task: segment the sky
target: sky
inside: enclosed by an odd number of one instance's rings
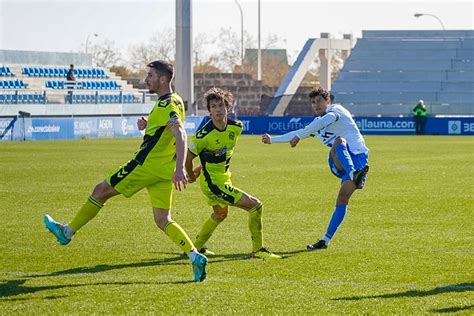
[[[112,40],[123,53],[132,45],[147,41],[152,34],[175,27],[175,0],[141,0],[136,1],[124,0],[0,0],[0,49],[69,52],[78,52],[84,50],[85,42],[89,36],[89,45],[105,40]],[[447,30],[474,30],[474,0],[446,0],[432,1],[382,0],[374,1],[336,0],[330,1],[310,0],[261,0],[261,37],[265,38],[270,34],[277,34],[280,40],[275,48],[286,48],[291,57],[295,58],[308,38],[320,37],[320,33],[331,33],[337,38],[342,38],[342,34],[349,33],[360,39],[363,30],[437,30],[442,28],[437,18],[429,16],[414,18],[414,13],[426,13],[434,15],[441,19]],[[193,35],[203,33],[214,37],[221,28],[230,28],[240,36],[241,27],[239,10],[234,0],[192,0]],[[256,39],[258,30],[258,0],[238,0],[243,10],[244,22],[243,28]],[[97,32],[98,37],[90,36]]]

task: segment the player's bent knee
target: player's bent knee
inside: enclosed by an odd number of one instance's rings
[[[263,203],[259,200],[256,198],[254,198],[253,202],[255,203],[252,205],[250,210],[254,210],[261,209],[263,207]]]
[[[263,206],[263,203],[257,198],[250,196],[250,202],[251,200],[250,207],[251,209],[255,209],[260,207]]]
[[[92,196],[98,200],[99,202],[104,203],[111,197],[115,195],[120,194],[118,192],[105,181],[102,182],[96,185],[92,193]]]
[[[340,145],[341,144],[345,145],[346,143],[346,142],[345,138],[339,137],[334,141],[335,146],[336,145]]]
[[[216,220],[220,222],[221,222],[226,219],[227,215],[228,215],[228,211],[220,211],[218,212],[214,212],[213,217]]]
[[[171,214],[170,214],[169,210],[161,209],[157,208],[153,208],[153,213],[155,222],[158,227],[162,230],[164,230],[164,227],[170,222],[172,222]]]
[[[351,194],[341,193],[340,192],[337,198],[337,204],[348,204],[351,196]]]

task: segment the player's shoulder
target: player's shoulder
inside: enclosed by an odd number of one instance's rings
[[[233,126],[237,127],[241,129],[243,128],[243,122],[239,120],[229,119],[228,119],[227,123],[229,126]]]
[[[183,100],[180,95],[176,93],[172,93],[169,97],[169,99],[170,103],[179,104],[184,104]]]
[[[341,117],[352,117],[351,113],[343,106],[339,104],[333,104],[327,109],[327,113],[335,113],[338,119]]]
[[[340,104],[331,104],[328,108],[327,112],[344,113],[349,113],[349,112],[345,107]]]
[[[170,93],[162,95],[158,98],[155,105],[160,108],[166,108],[170,105],[178,106],[182,106],[183,105],[183,101],[181,97],[176,93]]]
[[[202,139],[211,133],[215,128],[214,123],[213,125],[212,120],[210,120],[206,123],[203,126],[197,130],[194,136],[197,139]]]

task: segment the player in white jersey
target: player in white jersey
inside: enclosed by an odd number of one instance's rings
[[[322,239],[313,244],[307,246],[307,250],[326,249],[330,241],[336,232],[342,222],[347,211],[347,207],[351,196],[356,189],[363,189],[366,179],[366,175],[369,169],[368,164],[368,149],[360,132],[349,111],[339,104],[331,104],[329,93],[320,87],[312,90],[309,94],[312,107],[317,117],[308,125],[302,129],[296,130],[280,136],[276,136],[272,137],[267,134],[262,135],[262,142],[266,144],[288,142],[290,143],[291,147],[295,147],[301,139],[306,138],[311,136],[320,139],[322,143],[331,148],[329,155],[328,161],[331,172],[337,177],[341,179],[341,185],[336,202],[336,206],[328,226],[325,234]]]

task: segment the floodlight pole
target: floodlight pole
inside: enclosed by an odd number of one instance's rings
[[[240,12],[241,22],[241,65],[243,65],[244,59],[244,39],[243,18],[243,11],[240,4],[239,4],[238,0],[235,0],[235,4],[236,3],[238,7]]]
[[[258,45],[257,64],[257,80],[261,80],[262,78],[262,76],[261,71],[262,73],[261,64],[261,11],[260,0],[258,0]]]
[[[418,18],[422,16],[430,16],[438,20],[438,21],[441,25],[443,31],[445,31],[445,27],[441,19],[435,15],[431,14],[423,13],[418,13],[414,14],[414,17]]]

